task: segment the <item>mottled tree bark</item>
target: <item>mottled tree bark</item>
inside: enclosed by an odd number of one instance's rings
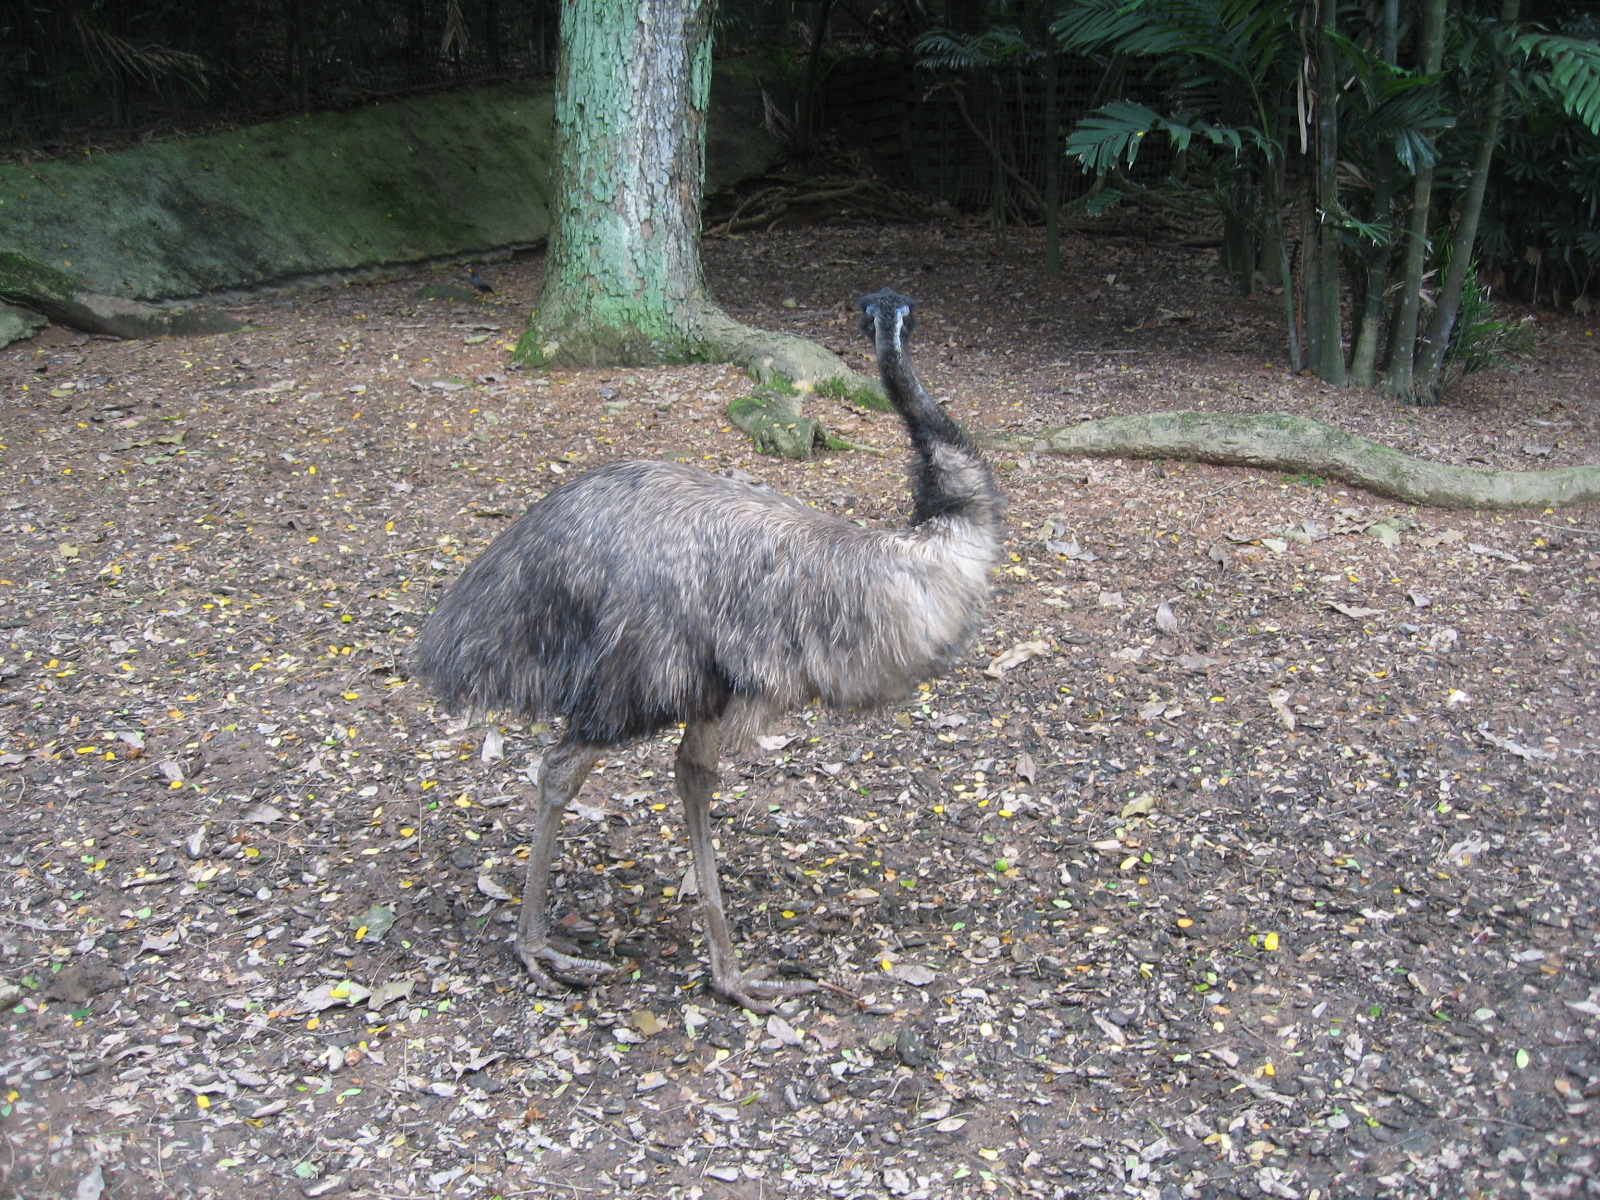
[[[1475,268],[1474,252],[1489,172],[1497,145],[1511,67],[1509,46],[1497,56],[1485,108],[1482,134],[1459,206],[1456,226],[1452,237],[1450,259],[1437,295],[1432,321],[1417,353],[1414,382],[1415,399],[1422,404],[1438,404],[1443,375],[1444,360],[1459,312],[1468,271]],[[1521,0],[1503,0],[1501,16],[1502,26],[1510,30],[1518,20]]]
[[[556,100],[557,177],[549,248],[540,302],[517,348],[517,359],[532,365],[649,364],[674,361],[721,360],[740,362],[761,378],[780,374],[803,385],[851,373],[837,357],[804,339],[748,329],[727,317],[708,298],[700,259],[700,221],[714,0],[644,0],[624,5],[565,0],[561,15],[562,53]]]
[[[1367,388],[1375,383],[1378,346],[1381,335],[1393,245],[1387,241],[1367,251],[1362,283],[1361,304],[1352,350],[1349,383]],[[1387,222],[1392,214],[1395,191],[1396,165],[1392,155],[1381,149],[1374,165],[1374,196],[1371,219],[1376,225]],[[1398,67],[1399,0],[1385,0],[1382,12],[1383,48],[1384,61],[1391,67]]]
[[[1417,328],[1420,322],[1422,285],[1427,265],[1434,171],[1432,167],[1419,164],[1413,185],[1411,208],[1402,251],[1400,292],[1391,326],[1388,357],[1382,388],[1391,394],[1408,399],[1413,395]],[[1421,16],[1418,44],[1420,68],[1424,75],[1437,74],[1442,64],[1447,0],[1425,0]]]
[[[1316,35],[1317,156],[1317,211],[1316,232],[1317,263],[1315,316],[1308,333],[1319,378],[1342,386],[1346,380],[1342,327],[1338,231],[1333,220],[1340,207],[1338,187],[1338,114],[1339,90],[1332,39],[1335,29],[1336,4],[1326,3]]]

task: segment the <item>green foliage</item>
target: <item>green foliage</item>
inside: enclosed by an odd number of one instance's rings
[[[1118,101],[1101,107],[1082,120],[1067,142],[1067,153],[1079,159],[1086,171],[1105,173],[1121,163],[1132,166],[1145,139],[1152,132],[1165,133],[1179,152],[1187,150],[1197,135],[1238,154],[1247,140],[1265,151],[1271,148],[1259,129],[1221,126],[1189,114],[1166,118],[1147,106],[1131,101]]]
[[[1344,38],[1336,38],[1343,50],[1340,65],[1349,71],[1350,84],[1342,94],[1347,106],[1341,113],[1341,147],[1352,161],[1369,163],[1386,150],[1407,174],[1415,174],[1419,167],[1434,167],[1440,160],[1437,139],[1456,124],[1454,116],[1446,111],[1439,80],[1393,67],[1369,51]]]
[[[1124,0],[1086,0],[1073,6],[1052,28],[1065,48],[1083,54],[1112,54],[1157,62],[1172,80],[1174,110],[1201,114],[1220,125],[1251,125],[1266,135],[1281,122],[1278,102],[1297,81],[1301,49],[1296,40],[1300,0],[1150,0],[1146,4]]]
[[[1483,255],[1515,293],[1533,301],[1545,296],[1558,303],[1583,293],[1600,273],[1600,139],[1575,120],[1547,109],[1529,114],[1504,136],[1486,204],[1482,233]]]
[[[1496,159],[1485,206],[1480,242],[1483,258],[1495,277],[1521,298],[1564,303],[1592,288],[1600,271],[1600,134],[1584,118],[1586,90],[1578,86],[1583,73],[1570,64],[1545,71],[1524,69],[1512,83],[1517,119],[1508,122]],[[1550,62],[1554,50],[1576,43],[1592,51],[1600,34],[1600,21],[1591,15],[1565,25],[1562,36],[1524,37],[1517,45],[1530,47],[1536,64]]]
[[[940,29],[932,30],[918,39],[915,48],[919,56],[918,65],[926,69],[970,72],[1029,66],[1043,57],[1043,51],[1031,43],[1015,28],[994,28],[975,34],[956,34]]]
[[[1543,60],[1549,71],[1540,77],[1536,86],[1561,104],[1567,112],[1585,125],[1590,133],[1600,135],[1600,45],[1591,38],[1568,37],[1541,33],[1530,33],[1519,38],[1515,44],[1516,51],[1530,59]]]
[[[1531,321],[1526,318],[1508,321],[1497,317],[1492,299],[1482,286],[1475,272],[1469,271],[1463,291],[1459,313],[1445,354],[1443,390],[1463,376],[1508,362],[1512,357],[1526,357],[1534,351],[1536,342]]]
[[[1316,214],[1313,239],[1336,237],[1341,254],[1306,248],[1285,291],[1290,362],[1311,361],[1326,379],[1343,380],[1341,298],[1361,309],[1366,378],[1371,378],[1372,346],[1382,341],[1385,283],[1414,195],[1431,195],[1419,176],[1432,172],[1431,218],[1426,225],[1436,261],[1459,230],[1470,248],[1475,228],[1490,264],[1531,293],[1541,286],[1564,298],[1591,287],[1600,267],[1600,43],[1594,18],[1550,8],[1565,24],[1554,31],[1496,17],[1468,0],[1455,0],[1446,11],[1446,67],[1431,74],[1397,56],[1416,52],[1417,11],[1405,8],[1399,26],[1385,26],[1379,6],[1312,4],[1307,0],[1077,0],[1051,28],[1066,50],[1104,58],[1110,79],[1139,72],[1162,89],[1161,101],[1118,95],[1089,114],[1068,138],[1067,154],[1101,176],[1133,164],[1151,136],[1190,154],[1191,178],[1208,178],[1223,215],[1223,264],[1246,291],[1300,233],[1290,227],[1309,206]],[[1429,336],[1437,349],[1452,329],[1446,372],[1458,377],[1525,349],[1529,334],[1522,324],[1498,320],[1475,282],[1457,305],[1453,278]],[[1481,227],[1477,215],[1485,140],[1500,130],[1503,141]],[[1333,286],[1330,263],[1353,273]],[[1417,376],[1418,388],[1436,394],[1438,381]],[[1514,103],[1502,110],[1508,70]],[[1421,284],[1408,276],[1410,304]],[[1427,373],[1439,370],[1436,348]]]
[[[1086,53],[1110,50],[1140,58],[1171,58],[1179,72],[1193,71],[1202,76],[1214,68],[1248,86],[1271,69],[1300,4],[1291,0],[1110,0],[1086,0],[1074,5],[1052,28],[1065,47]]]

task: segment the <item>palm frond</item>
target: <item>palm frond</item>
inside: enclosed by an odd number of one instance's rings
[[[1000,67],[1026,64],[1042,57],[1042,51],[1027,41],[1015,28],[994,28],[978,34],[960,35],[944,30],[932,30],[918,39],[915,48],[919,56],[917,65],[922,68],[961,71],[991,70]]]
[[[1593,133],[1600,134],[1600,44],[1588,40],[1541,33],[1525,34],[1516,41],[1516,49],[1529,58],[1543,60],[1548,66],[1551,93],[1569,113],[1578,119]]]
[[[82,13],[74,9],[71,14],[72,24],[89,58],[107,70],[120,69],[128,74],[142,77],[154,84],[167,75],[190,74],[202,85],[205,81],[206,60],[192,53],[152,44],[139,45],[94,24]]]
[[[1187,150],[1196,137],[1239,154],[1247,144],[1266,149],[1267,139],[1256,128],[1218,125],[1189,114],[1169,118],[1140,103],[1120,101],[1099,107],[1082,120],[1067,140],[1067,154],[1080,160],[1085,171],[1102,173],[1123,162],[1132,167],[1145,140],[1152,133],[1165,133],[1179,152]]]

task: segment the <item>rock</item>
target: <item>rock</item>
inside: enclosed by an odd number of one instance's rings
[[[24,308],[0,302],[0,348],[31,337],[48,322],[46,318],[28,308]]]
[[[73,1004],[82,1004],[97,995],[124,986],[126,981],[122,972],[105,959],[89,958],[72,964],[43,980],[41,990],[47,998]]]

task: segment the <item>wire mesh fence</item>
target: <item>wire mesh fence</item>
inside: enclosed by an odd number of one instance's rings
[[[1042,215],[1050,157],[1055,155],[1060,199],[1064,203],[1085,195],[1096,183],[1064,152],[1065,136],[1094,105],[1101,69],[1091,61],[1064,57],[1058,63],[1056,136],[1051,138],[1044,76],[1040,72],[926,71],[908,59],[862,58],[842,60],[830,74],[825,94],[825,125],[847,146],[865,156],[900,188],[968,212],[986,211],[1002,222],[1028,221]],[[1165,179],[1177,166],[1169,145],[1149,145],[1125,178],[1144,183]]]
[[[553,77],[557,66],[561,0],[229,0],[8,0],[0,6],[0,153],[57,154],[299,113],[337,109],[388,97],[509,80]],[[749,57],[776,107],[792,118],[811,53],[824,65],[813,81],[819,128],[867,171],[906,191],[1008,221],[1037,218],[1050,155],[1057,155],[1064,200],[1081,193],[1090,183],[1049,139],[1042,71],[1034,67],[932,71],[918,66],[913,6],[819,3],[815,0],[727,0],[717,7],[718,55]],[[1061,58],[1057,74],[1061,128],[1069,128],[1091,105],[1100,69],[1083,60]],[[1170,164],[1148,159],[1141,173],[1162,173]],[[819,40],[814,22],[826,9],[828,18]]]
[[[0,17],[0,149],[22,151],[162,135],[232,121],[261,120],[289,113],[335,109],[387,96],[553,73],[558,43],[558,0],[229,0],[6,0]]]

